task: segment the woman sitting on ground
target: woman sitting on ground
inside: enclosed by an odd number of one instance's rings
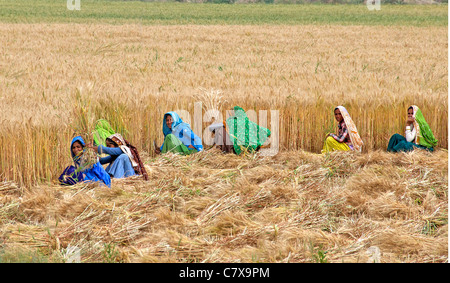
[[[251,120],[248,116],[244,109],[239,106],[234,106],[232,113],[226,120],[225,129],[229,135],[225,140],[227,145],[229,144],[227,138],[233,147],[233,152],[238,155],[245,153],[253,153],[257,151],[262,147],[264,147],[264,145],[271,135],[271,131],[268,129],[259,125]]]
[[[85,146],[85,142],[81,136],[78,136],[72,139],[70,149],[71,154],[74,164],[66,168],[59,178],[60,183],[63,185],[73,185],[80,182],[101,182],[110,187],[111,183],[110,176],[106,172],[99,162],[97,156],[93,151],[90,155]]]
[[[429,151],[433,151],[433,147],[437,146],[437,140],[434,136],[421,111],[416,105],[413,105],[408,108],[408,116],[406,121],[406,125],[405,136],[399,134],[395,134],[390,138],[388,146],[387,151],[394,152],[406,151],[411,151],[417,148],[421,149],[425,149]]]
[[[198,152],[203,150],[202,140],[192,131],[189,124],[183,122],[177,113],[173,112],[169,112],[164,115],[163,123],[163,127],[164,141],[161,147],[155,147],[155,153],[159,154],[163,154],[169,152],[185,155],[187,155]]]
[[[362,147],[363,143],[359,135],[355,125],[346,108],[342,106],[339,106],[334,109],[334,116],[338,123],[338,134],[330,133],[327,136],[321,153],[325,153],[336,150],[346,151],[355,150],[361,152]]]
[[[226,129],[226,123],[212,123],[208,128],[214,135],[213,141],[213,145],[222,151],[222,153],[236,153],[233,146],[233,142],[230,137]]]
[[[121,178],[133,176],[137,174],[142,174],[147,181],[147,174],[136,149],[123,138],[120,134],[117,133],[110,136],[106,139],[106,147],[102,145],[96,146],[88,145],[100,154],[107,154],[108,156],[101,158],[100,161],[101,165],[108,164],[106,171],[112,178]]]

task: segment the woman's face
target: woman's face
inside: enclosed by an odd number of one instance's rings
[[[106,146],[110,148],[113,148],[117,146],[112,142],[110,140],[106,140]]]
[[[335,109],[334,112],[335,117],[338,122],[340,123],[343,119],[342,115],[339,109]]]
[[[173,119],[171,115],[167,115],[166,118],[166,123],[167,127],[171,129],[172,127]]]
[[[80,142],[77,141],[72,144],[72,149],[71,147],[72,152],[74,155],[78,155],[79,153],[83,151],[83,147]]]
[[[413,110],[414,109],[410,108],[408,110],[408,118],[412,118],[413,116]]]

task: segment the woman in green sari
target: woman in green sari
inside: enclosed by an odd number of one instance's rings
[[[413,105],[408,108],[408,117],[406,121],[406,125],[405,136],[399,134],[395,134],[390,138],[388,146],[387,151],[392,152],[411,151],[415,149],[424,149],[429,151],[433,151],[433,149],[437,144],[437,140],[434,136],[420,109],[415,105]]]
[[[235,106],[233,109],[234,113],[235,114],[226,119],[226,130],[229,135],[229,139],[233,147],[234,153],[238,155],[243,152],[247,152],[252,153],[259,150],[264,144],[271,135],[271,131],[264,127],[260,126],[254,122],[250,120],[245,111],[240,106]]]

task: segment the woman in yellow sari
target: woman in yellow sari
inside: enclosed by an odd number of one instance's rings
[[[345,107],[341,106],[337,106],[334,110],[334,116],[338,123],[338,134],[330,133],[327,136],[321,153],[326,153],[332,151],[338,150],[345,151],[355,150],[361,153],[363,143],[359,135],[356,127],[353,121]]]

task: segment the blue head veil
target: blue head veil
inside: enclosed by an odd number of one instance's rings
[[[187,148],[191,144],[196,150],[201,151],[203,150],[202,140],[194,133],[190,127],[190,125],[182,121],[182,120],[178,114],[174,112],[168,112],[164,114],[163,125],[163,133],[165,138],[169,134],[174,134]],[[173,120],[172,127],[173,128],[169,128],[166,123],[166,119],[167,115],[171,115]],[[162,150],[164,143],[161,147],[161,151]]]
[[[104,169],[100,163],[100,162],[95,163],[91,168],[80,171],[83,175],[83,177],[82,181],[88,181],[95,182],[100,181],[107,185],[109,188],[111,184],[111,180],[109,175]],[[76,167],[78,168],[80,161],[79,156],[75,156],[72,151],[72,147],[75,142],[80,142],[83,147],[85,147],[85,143],[82,137],[78,136],[74,138],[73,137],[70,148],[71,155],[74,161]]]

